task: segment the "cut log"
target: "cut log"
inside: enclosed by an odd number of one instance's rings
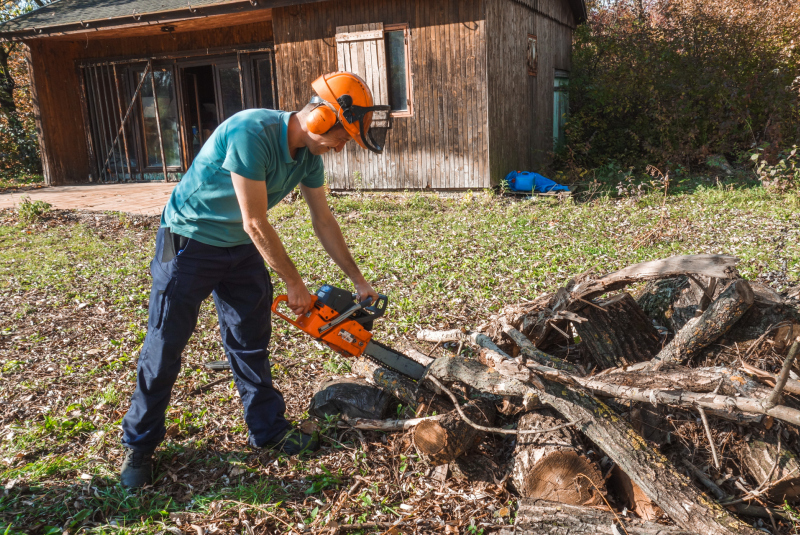
[[[517,491],[521,496],[529,498],[544,498],[570,505],[599,505],[603,503],[601,495],[605,490],[602,473],[594,462],[579,453],[579,445],[573,428],[565,427],[560,429],[533,435],[519,435],[514,455],[512,474],[512,480]],[[541,410],[523,415],[518,424],[518,430],[552,429],[567,422],[550,409]]]
[[[484,455],[478,454],[472,454],[459,457],[450,462],[449,466],[452,477],[459,480],[471,483],[479,482],[483,482],[495,484],[503,477],[502,469],[490,458]]]
[[[630,535],[692,535],[696,532],[636,519],[615,516],[612,512],[590,507],[573,506],[540,499],[520,499],[514,529],[500,530],[499,535],[617,535],[626,533]]]
[[[656,521],[664,515],[663,511],[648,497],[636,483],[632,481],[628,475],[617,466],[612,469],[608,482],[608,487],[615,495],[621,499],[625,507],[637,514],[641,519],[649,521]]]
[[[731,284],[709,307],[700,317],[691,321],[678,332],[675,337],[654,359],[652,369],[657,369],[665,363],[679,363],[689,361],[698,355],[700,351],[726,333],[742,316],[753,303],[753,293],[747,281],[739,279]]]
[[[452,411],[440,419],[423,421],[414,428],[413,435],[413,441],[416,448],[426,461],[435,466],[445,464],[468,452],[485,434],[464,422],[456,411]],[[494,406],[490,401],[479,399],[467,403],[462,409],[468,418],[479,425],[489,426],[493,425],[496,413]]]
[[[765,437],[744,441],[738,452],[738,456],[743,467],[759,486],[769,478],[765,488],[772,484],[766,494],[768,498],[775,502],[793,501],[800,497],[800,464],[796,455],[785,447],[778,448],[778,441],[775,433],[769,433]]]
[[[661,349],[660,337],[657,330],[630,294],[622,293],[598,303],[598,307],[588,305],[580,313],[587,321],[573,324],[587,351],[598,365],[600,370],[609,368],[620,367],[651,360]]]
[[[706,535],[740,534],[755,535],[759,533],[733,517],[721,507],[708,501],[672,464],[668,459],[644,440],[628,422],[588,392],[563,385],[544,378],[546,391],[531,392],[571,422],[582,422],[578,428],[582,432],[609,456],[676,524],[689,531]],[[514,391],[514,395],[520,395],[519,388],[525,385],[512,379],[502,380],[496,371],[492,372],[480,363],[457,357],[436,360],[429,368],[428,373],[445,382],[460,381],[477,388],[487,384],[501,395],[508,385]]]

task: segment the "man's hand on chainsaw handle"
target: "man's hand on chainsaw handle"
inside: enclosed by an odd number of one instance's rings
[[[372,303],[373,305],[378,298],[378,294],[364,278],[363,280],[355,284],[357,297],[357,301],[361,302],[370,297],[373,299]]]

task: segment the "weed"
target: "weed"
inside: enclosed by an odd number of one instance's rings
[[[329,373],[336,375],[342,375],[350,372],[352,368],[350,362],[343,358],[337,354],[333,354],[323,365],[323,369]]]
[[[52,206],[47,202],[40,200],[33,200],[28,196],[23,196],[17,210],[19,218],[22,222],[27,224],[34,223],[41,219],[42,216],[50,210]]]

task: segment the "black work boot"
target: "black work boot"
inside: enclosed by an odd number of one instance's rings
[[[288,427],[264,445],[263,447],[275,451],[279,451],[292,456],[304,453],[312,453],[316,451],[320,448],[319,441],[319,434],[315,431],[310,434],[303,433],[300,429],[292,427]]]
[[[153,452],[145,452],[137,451],[125,446],[125,457],[121,469],[120,478],[120,482],[122,486],[130,488],[139,488],[152,483],[152,476]]]

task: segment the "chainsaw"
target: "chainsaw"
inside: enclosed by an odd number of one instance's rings
[[[380,294],[377,300],[370,298],[358,303],[356,294],[328,285],[323,285],[312,298],[312,308],[306,313],[293,320],[279,310],[281,303],[288,303],[288,295],[280,295],[274,301],[271,308],[273,313],[345,357],[356,358],[363,356],[383,366],[394,370],[415,380],[421,379],[425,370],[425,366],[398,352],[372,339],[372,329],[374,321],[384,315],[388,302],[387,296]],[[206,367],[217,370],[230,367],[227,361],[207,362]]]

